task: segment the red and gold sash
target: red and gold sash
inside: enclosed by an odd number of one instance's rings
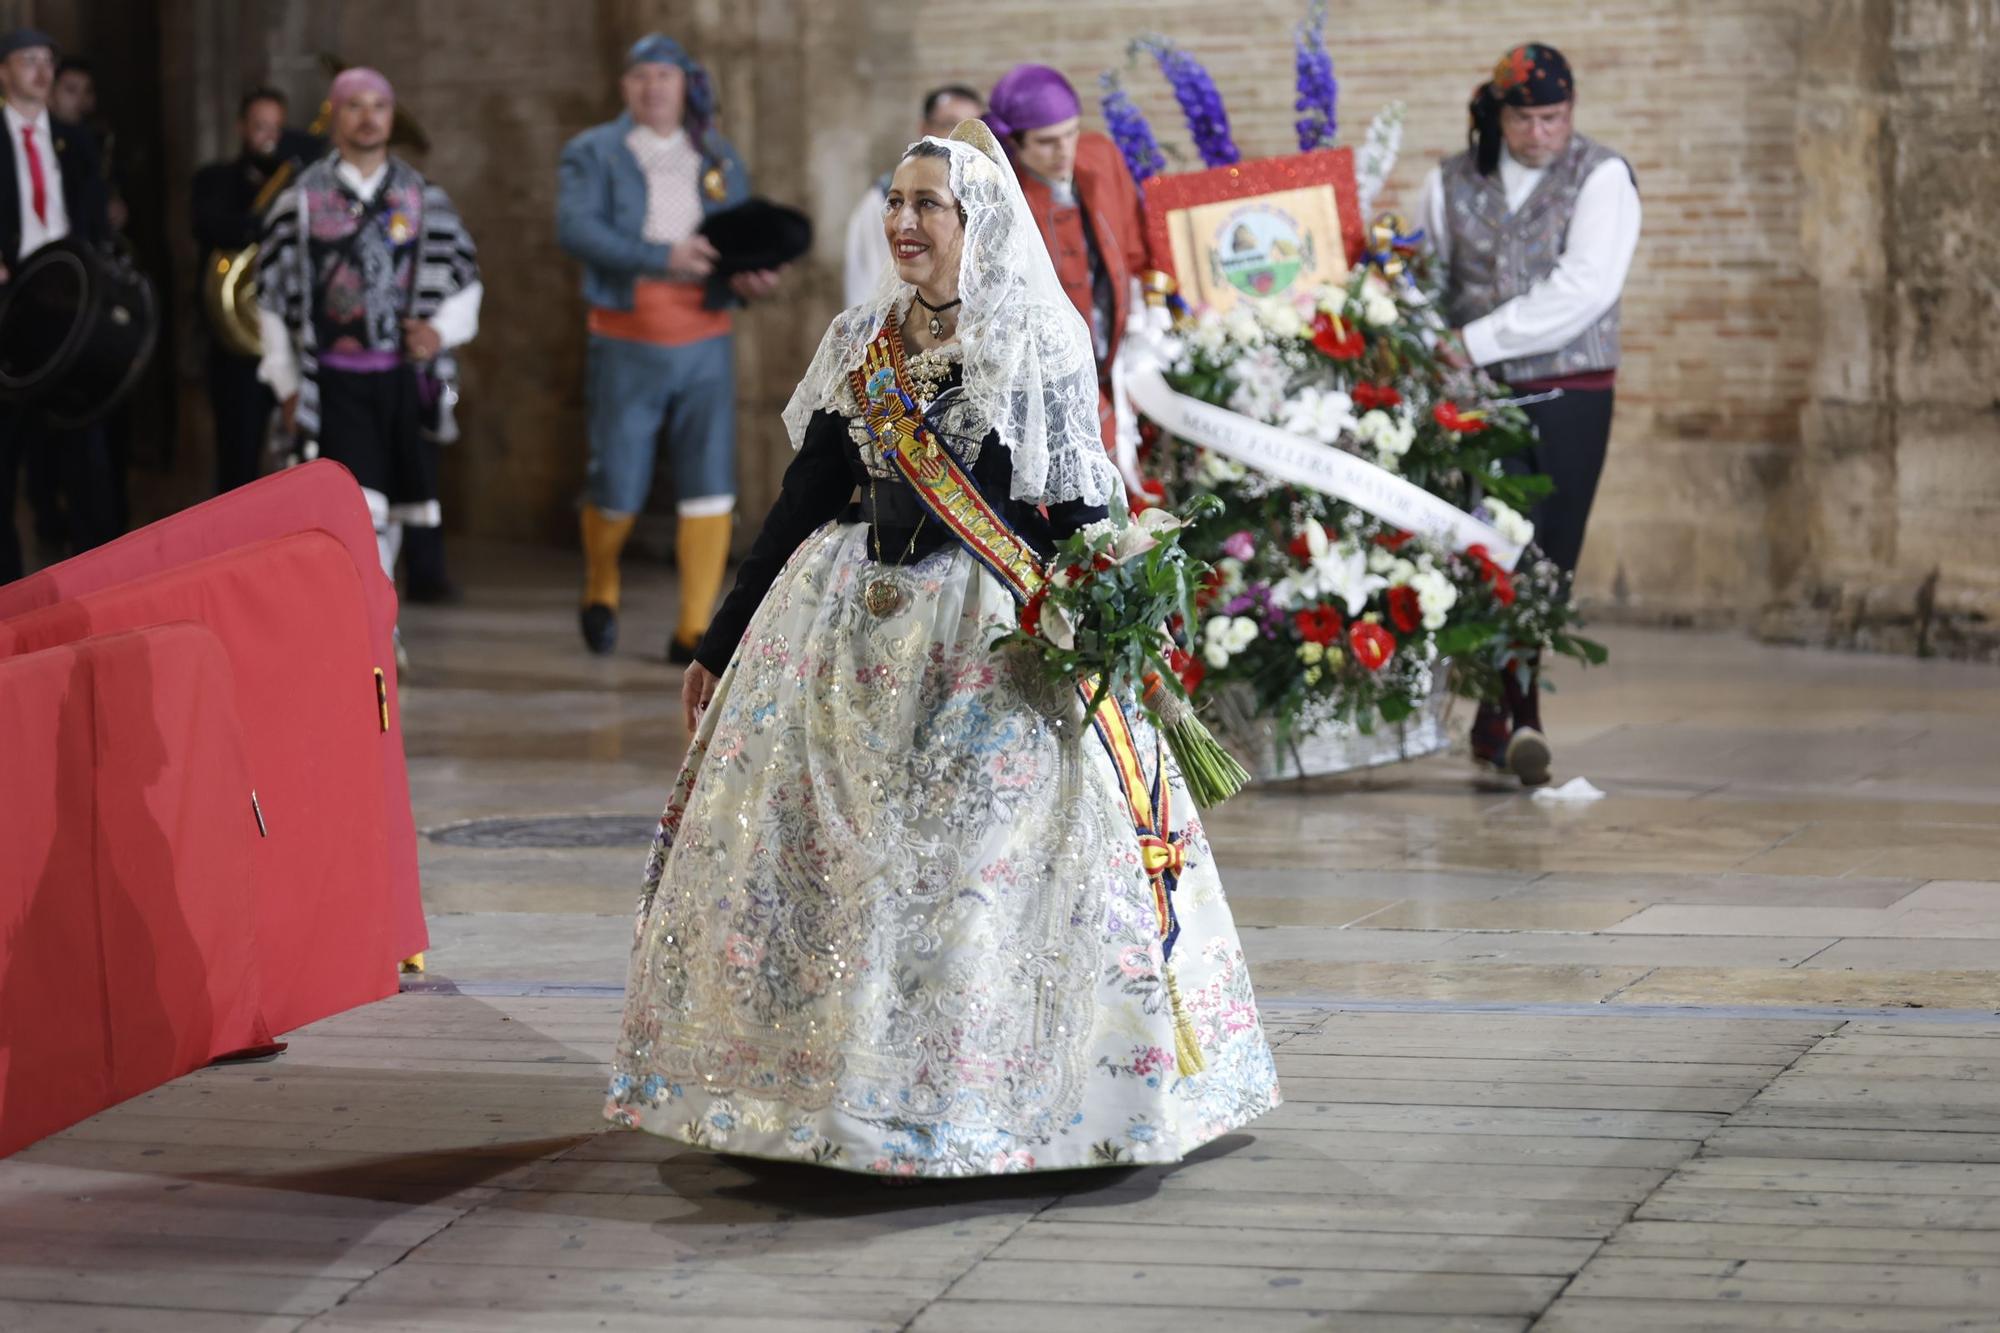
[[[888,322],[849,377],[868,429],[884,455],[955,540],[1023,605],[1044,589],[1048,578],[1039,555],[984,495],[958,458],[927,428],[908,385],[900,333]],[[1180,932],[1172,895],[1185,860],[1183,844],[1173,838],[1163,745],[1157,738],[1153,782],[1148,780],[1129,721],[1117,698],[1107,698],[1092,716],[1092,725],[1111,759],[1126,804],[1154,898],[1164,965]],[[1168,968],[1162,966],[1176,1025],[1177,1053],[1182,1073],[1198,1072],[1202,1065],[1199,1047]],[[1095,692],[1095,681],[1082,681],[1077,688],[1087,707]]]

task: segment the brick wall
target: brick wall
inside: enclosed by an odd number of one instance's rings
[[[1851,625],[1891,603],[1906,617],[1920,595],[1964,617],[2000,611],[2000,468],[1991,403],[2000,354],[1992,171],[1994,51],[2000,0],[1387,0],[1339,0],[1330,25],[1347,144],[1391,98],[1409,105],[1404,155],[1382,203],[1408,206],[1428,165],[1463,144],[1465,98],[1502,50],[1523,39],[1560,45],[1579,72],[1579,127],[1626,153],[1638,173],[1647,220],[1625,299],[1625,357],[1612,450],[1581,572],[1583,595],[1603,612],[1670,621],[1744,621],[1776,605],[1770,632],[1819,640],[1829,607]],[[1171,34],[1207,62],[1228,101],[1238,142],[1252,156],[1294,151],[1290,32],[1302,0],[1244,0],[1228,5],[1094,0],[605,0],[562,6],[453,0],[167,0],[171,18],[238,14],[264,37],[231,37],[230,63],[199,74],[208,104],[258,63],[307,82],[313,47],[382,64],[434,140],[427,167],[456,194],[481,244],[489,291],[484,331],[468,357],[467,440],[446,461],[448,520],[458,530],[570,542],[583,454],[581,307],[553,235],[554,160],[564,138],[615,110],[619,52],[649,27],[677,34],[708,61],[722,92],[725,127],[748,157],[760,191],[812,211],[821,234],[782,298],[738,319],[744,534],[772,497],[788,454],[776,416],[839,299],[840,237],[853,202],[911,134],[922,89],[949,80],[984,86],[1021,59],[1060,65],[1092,102],[1098,71],[1124,65],[1127,40],[1144,30]],[[1186,143],[1164,82],[1148,66],[1126,80],[1166,143]]]
[[[1334,6],[1328,34],[1341,93],[1341,143],[1358,144],[1371,116],[1393,98],[1409,105],[1403,156],[1380,206],[1412,208],[1424,171],[1464,143],[1466,98],[1504,50],[1524,39],[1560,47],[1578,72],[1580,129],[1627,154],[1641,183],[1646,228],[1624,297],[1625,353],[1612,449],[1580,575],[1588,599],[1650,616],[1719,619],[1759,605],[1796,555],[1769,525],[1770,495],[1789,479],[1799,452],[1798,419],[1814,348],[1812,290],[1802,265],[1794,121],[1802,7],[1768,0],[1694,4],[1528,0],[1499,7],[1434,0],[1346,0]],[[1103,68],[1123,67],[1127,39],[1147,29],[1173,36],[1207,64],[1228,104],[1237,142],[1247,157],[1295,151],[1290,31],[1304,7],[1289,0],[1249,0],[1229,6],[1228,31],[1220,31],[1212,4],[990,2],[927,5],[917,44],[925,78],[963,78],[983,85],[1020,59],[1057,64],[1085,91]],[[1147,65],[1125,79],[1164,142],[1186,143],[1185,129],[1162,79]]]

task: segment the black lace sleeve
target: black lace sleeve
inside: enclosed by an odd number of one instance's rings
[[[787,560],[812,533],[841,513],[853,492],[853,479],[847,464],[848,433],[845,421],[836,414],[823,411],[812,417],[798,453],[784,475],[780,495],[771,508],[748,555],[739,568],[735,584],[717,612],[694,654],[701,665],[718,675],[726,668],[754,613]]]

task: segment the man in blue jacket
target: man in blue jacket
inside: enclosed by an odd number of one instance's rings
[[[772,293],[779,277],[774,271],[750,272],[710,282],[718,252],[698,230],[707,216],[747,200],[750,185],[742,160],[715,127],[716,101],[707,72],[676,41],[653,33],[632,46],[621,85],[627,112],[575,137],[561,153],[558,236],[563,250],[583,264],[583,293],[590,308],[588,381],[589,459],[582,526],[586,565],[580,629],[591,652],[608,653],[615,647],[620,593],[618,558],[651,488],[657,438],[664,424],[677,498],[681,607],[667,659],[685,665],[708,623],[726,570],[735,498],[735,416],[731,306]]]

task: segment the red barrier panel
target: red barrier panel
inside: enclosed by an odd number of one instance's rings
[[[348,551],[328,533],[316,530],[255,544],[88,593],[0,624],[0,658],[164,622],[196,621],[213,633],[229,660],[250,778],[270,833],[252,847],[256,930],[265,1018],[276,1033],[393,993],[404,940],[396,935],[397,888],[389,872],[392,847],[414,856],[414,847],[386,827],[383,779],[387,749],[401,771],[400,737],[381,726],[363,585]],[[116,762],[120,736],[100,737],[102,762]],[[47,781],[46,771],[10,764],[19,782]],[[248,802],[247,792],[230,799],[239,808]]]
[[[322,460],[278,473],[147,526],[116,541],[9,584],[0,585],[0,622],[258,542],[312,530],[324,531],[342,547],[357,576],[366,608],[366,639],[373,663],[384,668],[389,700],[389,744],[381,748],[381,787],[392,907],[391,933],[398,958],[423,952],[428,943],[419,889],[415,832],[404,755],[391,635],[397,615],[394,589],[381,570],[371,520],[359,487],[344,467]]]
[[[270,1040],[260,1015],[252,863],[257,833],[228,659],[216,637],[200,625],[179,623],[97,638],[0,661],[0,943],[0,1155],[204,1064],[215,1056]]]

